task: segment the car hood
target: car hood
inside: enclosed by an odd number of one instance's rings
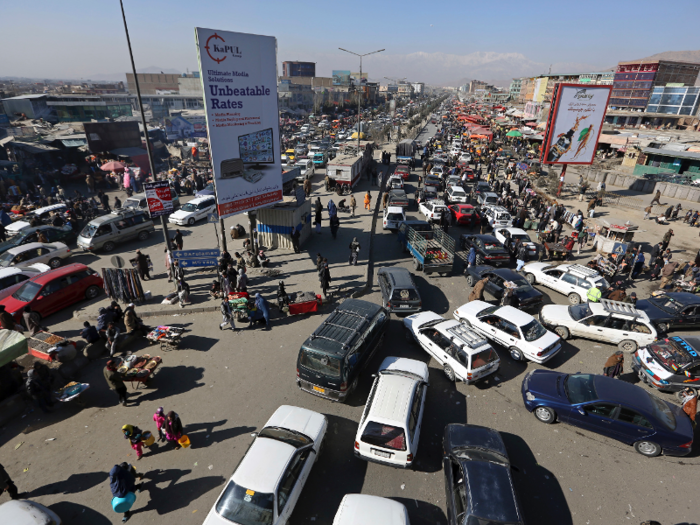
[[[530,392],[539,396],[543,396],[560,401],[563,399],[568,401],[565,395],[564,382],[568,374],[547,370],[537,369],[528,374],[523,380],[525,389]]]
[[[570,321],[572,320],[568,310],[568,306],[562,305],[545,305],[541,310],[540,314],[540,318],[554,324],[558,321]]]
[[[25,228],[30,227],[30,223],[26,221],[20,221],[16,221],[6,227],[6,230],[9,235],[12,235],[17,233],[21,230]]]
[[[185,218],[194,212],[188,211],[184,211],[180,209],[170,214],[170,218]]]
[[[28,303],[15,299],[11,294],[15,292],[23,283],[19,283],[13,287],[8,288],[10,289],[3,290],[3,296],[5,292],[9,292],[7,296],[0,300],[0,304],[4,305],[7,312],[13,314],[11,313],[21,312],[22,310]]]

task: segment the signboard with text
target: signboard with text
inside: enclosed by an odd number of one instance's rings
[[[332,84],[335,86],[349,86],[350,82],[350,78],[351,72],[348,70],[332,70]]]
[[[168,180],[145,183],[143,184],[150,215],[153,219],[164,215],[168,215],[173,212],[173,205],[171,192]]]
[[[223,218],[246,211],[264,207],[282,200],[282,172],[281,168],[276,59],[276,39],[272,37],[199,28],[195,28],[195,33],[206,111],[207,126],[219,217]]]
[[[552,101],[552,108],[548,120],[547,130],[542,149],[543,153],[542,162],[546,164],[591,164],[594,159],[599,136],[601,132],[610,95],[612,86],[596,86],[562,83],[555,86]]]

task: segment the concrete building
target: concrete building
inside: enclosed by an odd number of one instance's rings
[[[320,87],[330,88],[334,87],[332,77],[304,77],[300,76],[292,77],[286,76],[282,76],[278,78],[278,83],[284,81],[288,81],[293,84],[306,85],[310,86],[314,88],[322,88]]]
[[[23,114],[28,118],[33,119],[43,118],[49,120],[51,116],[51,109],[47,106],[48,95],[42,94],[32,94],[30,95],[21,95],[14,97],[2,99],[4,109],[10,120],[14,120]]]
[[[179,88],[178,79],[182,76],[177,74],[162,74],[138,73],[138,78],[140,90],[142,95],[148,94],[155,95],[159,91],[173,91],[178,92]],[[136,94],[136,86],[133,73],[126,73],[128,89],[130,94]]]
[[[47,105],[52,111],[52,116],[59,122],[88,122],[92,120],[100,120],[115,119],[121,117],[128,117],[133,116],[132,107],[130,103],[125,100],[113,101],[108,101],[102,96],[64,95],[66,96],[50,96],[47,100]]]
[[[653,88],[646,108],[646,112],[678,115],[696,115],[698,111],[700,99],[700,87],[688,86],[680,87],[658,86]]]
[[[660,60],[648,61],[619,62],[615,72],[612,94],[609,103],[612,108],[621,109],[631,109],[642,110],[647,107],[653,88],[675,83],[674,87],[693,86],[697,79],[700,68],[700,64]]]
[[[425,84],[421,82],[414,82],[411,84],[413,89],[414,94],[419,95],[425,94],[424,93]]]
[[[202,82],[198,71],[187,75],[184,74],[178,78],[178,93],[182,95],[195,96],[203,97]]]
[[[612,85],[614,80],[614,71],[610,71],[586,73],[580,74],[578,79],[578,83],[585,83],[593,85]]]
[[[283,75],[285,77],[315,77],[316,75],[315,67],[316,63],[312,62],[289,61],[285,61],[282,63]]]
[[[514,78],[511,82],[509,89],[509,93],[512,101],[516,101],[519,99],[523,78]]]

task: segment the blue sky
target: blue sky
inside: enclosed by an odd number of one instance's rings
[[[357,70],[358,60],[336,49],[342,47],[362,53],[386,47],[386,51],[362,62],[372,79],[379,80],[386,76],[441,84],[462,78],[507,79],[513,76],[543,73],[552,65],[552,72],[574,72],[612,67],[620,60],[640,58],[664,51],[700,49],[696,31],[678,30],[688,21],[700,19],[700,0],[677,0],[667,3],[646,0],[528,1],[502,0],[498,2],[451,1],[349,2],[199,0],[124,0],[138,69],[150,66],[181,71],[197,67],[193,27],[198,26],[276,36],[278,40],[278,60],[307,60],[317,63],[317,76],[330,76],[332,69]],[[59,77],[86,78],[126,72],[129,65],[118,0],[0,0],[0,42],[2,53],[0,76]]]

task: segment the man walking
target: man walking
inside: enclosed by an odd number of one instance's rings
[[[173,238],[173,242],[175,243],[177,250],[183,250],[183,237],[181,231],[178,229],[176,229],[176,232]]]
[[[653,206],[656,202],[656,204],[660,204],[660,199],[661,193],[660,195],[660,190],[657,190],[650,204],[650,206]]]
[[[351,216],[353,217],[355,216],[355,212],[357,205],[357,203],[354,194],[352,194],[350,200]]]
[[[671,237],[675,235],[674,234],[672,229],[669,229],[664,235],[662,239],[662,251],[666,251],[671,240]]]
[[[140,250],[137,250],[136,255],[136,263],[138,272],[142,280],[150,280],[148,260],[144,254],[142,254]]]
[[[293,248],[295,253],[300,253],[300,249],[299,244],[300,234],[299,230],[295,227],[292,232],[291,235],[291,240]]]
[[[485,287],[489,281],[489,277],[487,276],[476,283],[469,296],[468,301],[470,302],[476,300],[483,300],[484,292]]]
[[[323,295],[327,298],[328,294],[328,290],[330,286],[331,278],[329,270],[327,258],[323,258],[321,269],[319,272],[319,278],[321,285]]]

